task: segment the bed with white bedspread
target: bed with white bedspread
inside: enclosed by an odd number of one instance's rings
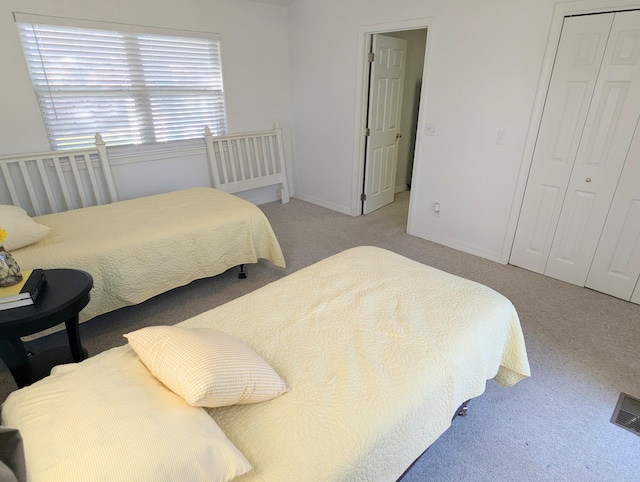
[[[358,247],[339,253],[248,294],[176,325],[188,329],[207,327],[232,335],[257,353],[282,377],[290,391],[265,402],[206,408],[192,406],[153,377],[129,344],[114,348],[75,365],[57,366],[49,377],[11,394],[2,408],[2,423],[23,433],[27,470],[33,480],[131,480],[171,480],[178,472],[184,480],[213,480],[211,461],[230,470],[220,481],[238,476],[237,481],[395,480],[447,429],[460,404],[483,393],[487,379],[508,387],[530,375],[524,339],[516,310],[508,299],[486,286],[437,270],[380,248]],[[233,466],[231,452],[224,452],[219,446],[193,449],[208,424],[221,430],[249,465]],[[180,451],[180,430],[166,426],[171,410],[159,408],[159,397],[171,397],[169,405],[197,425],[199,434],[185,437],[190,450]],[[142,461],[121,454],[146,446]],[[142,429],[142,412],[152,417],[152,433]],[[166,457],[163,443],[175,448],[172,456]]]
[[[139,303],[159,294],[201,278],[217,275],[229,269],[266,259],[281,267],[286,266],[283,254],[267,218],[257,206],[232,194],[268,186],[277,186],[283,203],[289,200],[281,126],[277,122],[272,130],[213,137],[207,127],[201,148],[203,161],[207,163],[213,188],[197,187],[119,201],[118,177],[112,171],[112,153],[98,133],[94,147],[0,157],[0,224],[8,233],[7,248],[23,269],[44,268],[73,268],[87,271],[94,280],[90,303],[78,315],[81,322],[122,307]],[[167,145],[168,150],[180,158],[181,151]],[[40,336],[60,328],[56,327],[33,336]],[[15,236],[24,242],[14,243]]]
[[[217,275],[233,267],[266,259],[278,266],[285,267],[285,261],[277,239],[264,213],[255,205],[238,197],[213,188],[200,187],[33,217],[35,221],[51,230],[37,242],[11,252],[23,269],[40,268],[70,268],[84,270],[92,275],[94,282],[90,303],[79,313],[81,322],[122,307],[137,304],[159,294],[201,278]]]

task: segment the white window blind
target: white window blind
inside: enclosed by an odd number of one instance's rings
[[[140,144],[202,137],[207,125],[216,136],[226,133],[225,107],[219,39],[215,39],[45,24],[17,21],[27,64],[53,150],[92,146],[96,131],[101,134],[107,145]]]

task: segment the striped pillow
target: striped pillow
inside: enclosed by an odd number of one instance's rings
[[[286,384],[267,362],[247,346],[232,336],[211,328],[197,328],[191,329],[174,326],[150,326],[125,335],[133,349],[152,374],[166,386],[193,406],[214,407],[261,402],[274,398],[288,391]]]

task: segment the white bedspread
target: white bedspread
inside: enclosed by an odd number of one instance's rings
[[[255,292],[183,322],[184,327],[211,326],[238,337],[267,359],[292,389],[288,394],[261,404],[235,406],[208,410],[225,433],[255,467],[237,481],[394,480],[448,427],[457,408],[465,401],[483,393],[486,380],[493,378],[502,385],[511,385],[530,374],[523,336],[516,311],[509,300],[485,286],[421,264],[380,248],[362,247],[351,249],[294,273]]]
[[[394,481],[448,426],[457,408],[465,401],[483,393],[487,379],[510,386],[530,374],[523,336],[516,311],[508,299],[485,286],[442,272],[380,248],[360,247],[340,253],[224,305],[180,323],[188,327],[214,327],[240,338],[271,364],[292,390],[271,401],[207,410],[226,435],[254,467],[237,481]],[[3,408],[3,420],[24,431],[28,468],[30,458],[46,469],[60,463],[71,474],[77,462],[72,459],[52,460],[47,443],[84,444],[82,435],[64,432],[66,427],[79,425],[75,415],[79,410],[96,412],[100,421],[110,407],[88,406],[82,383],[68,383],[58,390],[63,396],[42,396],[38,390],[55,382],[55,376],[11,394]],[[84,361],[78,367],[103,364],[105,373],[118,372],[118,382],[103,389],[115,393],[127,393],[128,387],[138,382],[129,376],[140,363],[126,344]],[[70,364],[60,371],[66,379],[75,373]],[[21,425],[18,421],[32,419],[45,421]],[[107,473],[92,480],[111,480]]]
[[[36,222],[50,227],[51,231],[35,244],[13,251],[13,255],[23,269],[36,268],[75,268],[90,272],[94,281],[90,302],[80,314],[80,322],[99,315],[122,307],[139,303],[159,294],[201,278],[214,276],[240,264],[254,263],[262,257],[284,268],[285,263],[280,246],[266,217],[255,205],[238,197],[210,188],[193,188],[184,190],[36,217]]]

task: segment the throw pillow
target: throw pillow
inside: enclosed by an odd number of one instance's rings
[[[42,225],[36,222],[27,214],[25,210],[17,206],[9,205],[0,205],[0,225],[7,233],[7,237],[2,244],[7,251],[12,251],[36,242],[46,235],[51,229],[47,226]]]
[[[267,362],[239,340],[227,334],[211,328],[197,328],[191,329],[174,326],[150,326],[125,335],[133,349],[152,374],[174,392],[182,397],[191,405],[205,407],[214,407],[261,402],[274,398],[288,391],[286,384]]]

